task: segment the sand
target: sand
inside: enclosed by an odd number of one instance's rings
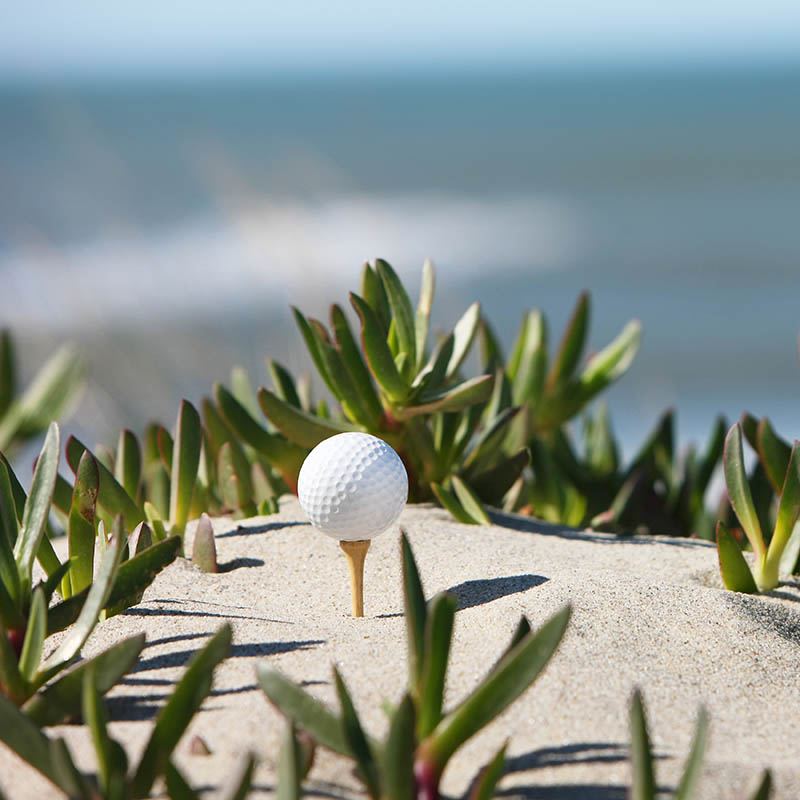
[[[704,703],[711,716],[711,733],[699,799],[744,798],[765,766],[773,768],[776,798],[800,798],[800,692],[800,614],[800,584],[784,585],[768,596],[747,597],[722,590],[712,544],[665,538],[620,539],[609,535],[570,531],[507,515],[496,515],[493,527],[461,526],[439,508],[408,507],[399,518],[414,548],[427,596],[448,589],[460,598],[446,692],[450,706],[474,687],[505,646],[522,613],[537,627],[565,603],[573,604],[573,618],[557,653],[537,682],[507,712],[464,746],[448,766],[442,788],[450,796],[462,796],[475,774],[506,738],[510,738],[508,771],[499,788],[508,797],[612,800],[625,797],[630,782],[628,713],[631,691],[638,685],[644,693],[657,760],[657,782],[665,789],[675,787],[688,750],[699,704]],[[226,620],[234,625],[233,655],[217,669],[213,691],[177,749],[176,759],[194,785],[216,795],[249,749],[259,756],[255,796],[271,795],[282,720],[255,682],[255,664],[268,662],[335,707],[331,663],[341,670],[369,732],[381,737],[387,726],[381,702],[398,700],[407,681],[398,526],[374,541],[366,561],[365,618],[351,618],[346,562],[336,542],[312,530],[295,500],[286,498],[277,515],[238,522],[223,518],[214,521],[222,573],[202,574],[181,558],[158,576],[140,605],[99,625],[84,651],[89,656],[132,633],[145,630],[149,644],[131,673],[107,695],[112,730],[135,760],[143,747],[153,718],[193,652]],[[320,750],[305,787],[313,796],[350,797],[359,793],[348,761]],[[59,796],[53,787],[0,745],[0,788],[10,800]],[[76,725],[52,729],[66,738],[83,768],[94,764],[86,730]],[[212,755],[194,755],[189,744],[193,735],[202,735]]]

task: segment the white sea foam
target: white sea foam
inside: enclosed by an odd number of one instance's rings
[[[517,271],[558,269],[569,263],[576,247],[576,223],[566,208],[537,196],[501,197],[477,200],[467,196],[420,195],[353,195],[306,203],[269,201],[238,207],[226,216],[182,225],[172,230],[110,237],[57,249],[35,244],[0,255],[0,270],[5,288],[0,297],[0,315],[9,325],[37,324],[56,328],[82,323],[99,325],[111,319],[134,321],[166,314],[180,315],[208,309],[226,310],[254,303],[283,308],[291,301],[325,297],[355,286],[362,261],[378,256],[387,258],[403,276],[416,277],[426,256],[435,260],[440,279],[468,280],[489,269],[497,276]]]

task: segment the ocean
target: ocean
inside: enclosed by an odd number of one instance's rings
[[[450,326],[476,298],[509,346],[525,308],[540,307],[547,315],[554,344],[581,289],[592,291],[591,349],[602,347],[631,317],[642,319],[645,339],[630,373],[606,395],[616,428],[629,454],[667,406],[677,409],[681,442],[704,440],[717,413],[736,419],[743,410],[770,417],[785,438],[800,437],[800,290],[800,65],[556,71],[388,77],[246,78],[209,82],[0,86],[0,323],[17,333],[26,376],[59,341],[73,339],[85,354],[91,370],[90,387],[68,427],[92,441],[109,441],[122,425],[140,429],[150,418],[172,421],[182,395],[196,401],[241,362],[259,384],[267,382],[264,357],[274,357],[299,371],[309,369],[288,306],[322,316],[331,302],[347,303],[347,291],[357,289],[362,261],[379,255],[391,261],[415,293],[424,257],[436,263],[439,291],[433,318],[439,328]]]

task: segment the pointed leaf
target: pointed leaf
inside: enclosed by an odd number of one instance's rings
[[[0,629],[0,700],[5,695],[17,703],[21,703],[28,697],[30,693],[19,670],[18,657],[11,643],[5,630]],[[2,739],[2,733],[0,729],[0,739]]]
[[[284,733],[282,737],[277,771],[278,779],[277,800],[300,800],[302,796],[301,783],[301,767],[302,759],[293,721],[287,720]]]
[[[337,304],[331,307],[331,323],[337,343],[341,352],[341,359],[350,376],[359,396],[361,405],[365,410],[367,419],[371,427],[377,427],[383,415],[383,409],[378,396],[373,385],[371,376],[364,362],[344,313]]]
[[[412,800],[416,797],[413,770],[413,764],[415,744],[414,730],[415,726],[415,709],[411,696],[406,693],[392,715],[382,759],[383,769],[383,788],[387,800]]]
[[[396,416],[400,419],[406,419],[421,414],[428,414],[440,412],[454,412],[486,401],[492,393],[494,375],[488,374],[469,379],[449,388],[430,394],[425,393],[416,398],[414,405],[403,408]]]
[[[350,299],[361,320],[362,326],[362,345],[371,372],[382,389],[394,402],[401,402],[409,395],[409,385],[400,374],[395,366],[394,357],[388,345],[380,324],[372,308],[360,297],[351,292]]]
[[[335,394],[335,391],[331,377],[327,370],[326,366],[319,349],[319,340],[307,319],[296,307],[292,306],[292,310],[312,359],[322,380],[331,392]],[[297,407],[301,407],[301,403],[294,403],[292,399],[283,397],[281,388],[276,383],[276,392],[279,397],[289,404]]]
[[[757,433],[757,449],[763,466],[773,488],[776,493],[780,493],[782,488],[789,464],[791,448],[787,443],[776,434],[771,424],[767,418],[763,418],[758,424]]]
[[[96,625],[101,611],[109,599],[113,583],[118,571],[123,543],[124,532],[116,530],[111,543],[100,565],[94,580],[89,590],[75,624],[62,640],[59,646],[42,665],[37,677],[39,686],[76,657]],[[115,522],[115,529],[119,526]]]
[[[716,467],[722,457],[727,426],[724,418],[720,415],[716,420],[704,455],[696,471],[695,483],[700,494],[704,495]]]
[[[227,624],[221,627],[200,651],[192,657],[183,676],[170,697],[158,715],[150,737],[132,780],[132,794],[135,799],[148,796],[156,778],[164,772],[174,749],[211,688],[214,668],[228,655],[231,641],[231,627]]]
[[[129,430],[125,429],[120,433],[115,464],[115,477],[130,497],[135,499],[138,494],[142,466],[141,451],[137,437]]]
[[[456,324],[453,331],[454,341],[453,353],[447,367],[446,374],[447,379],[453,378],[457,373],[471,347],[478,329],[481,316],[480,305],[476,300],[467,310]]]
[[[408,653],[409,679],[409,689],[412,697],[419,698],[422,690],[424,659],[425,635],[427,620],[427,606],[417,565],[405,531],[403,531],[401,537],[401,549],[405,616]]]
[[[422,687],[417,724],[417,736],[421,741],[441,722],[444,697],[445,681],[452,637],[453,624],[457,605],[457,598],[453,595],[441,592],[432,599],[427,616],[424,651],[424,662],[422,672]]]
[[[488,516],[479,499],[472,489],[458,476],[452,475],[451,480],[457,498],[460,503],[469,516],[476,520],[481,524],[487,525],[491,524]]]
[[[114,774],[124,773],[126,765],[122,766],[116,758],[113,745],[107,729],[107,718],[101,695],[94,683],[94,669],[90,667],[84,671],[82,686],[82,711],[84,724],[88,726],[94,747],[98,768],[101,787],[107,792]]]
[[[795,442],[790,452],[790,457],[782,487],[773,536],[767,552],[767,562],[779,561],[788,543],[800,515],[800,442]]]
[[[442,507],[447,510],[456,521],[465,524],[475,525],[476,524],[482,524],[480,520],[470,515],[461,503],[456,497],[454,493],[440,484],[434,482],[430,484],[430,487]]]
[[[482,367],[484,372],[490,372],[494,371],[504,363],[503,349],[495,332],[487,319],[483,316],[480,323],[481,345],[481,359]]]
[[[98,503],[104,507],[111,515],[123,514],[127,525],[134,526],[145,519],[144,513],[116,480],[113,475],[101,462],[96,459],[99,475]],[[82,454],[89,449],[73,436],[68,439],[66,450],[67,460],[71,469],[76,473]]]
[[[547,367],[547,329],[545,319],[539,310],[533,310],[525,316],[507,372],[512,383],[512,401],[515,406],[528,405],[534,408],[538,406],[544,386]]]
[[[256,395],[249,376],[244,367],[237,365],[232,368],[231,375],[231,389],[232,393],[236,399],[248,412],[252,417],[258,417],[258,405]]]
[[[409,359],[416,359],[415,323],[413,307],[405,288],[393,268],[384,259],[376,259],[375,266],[386,292],[396,325],[399,350],[408,354]]]
[[[570,606],[565,606],[548,620],[535,634],[530,634],[504,657],[473,693],[443,719],[432,733],[420,746],[419,752],[433,763],[440,773],[451,756],[461,745],[503,711],[532,684],[549,661],[559,644],[567,627],[571,612]]]
[[[763,774],[760,782],[756,790],[750,799],[751,800],[769,800],[772,792],[772,779],[770,770],[765,770]]]
[[[765,548],[761,527],[755,510],[743,459],[741,427],[738,423],[731,427],[726,437],[724,452],[724,467],[725,477],[729,498],[732,506],[757,557],[761,558],[764,554]]]
[[[60,455],[60,433],[57,423],[51,423],[36,465],[29,496],[25,505],[20,534],[15,544],[14,554],[17,562],[20,579],[21,596],[25,596],[30,591],[32,568],[46,524],[54,490]]]
[[[192,556],[192,563],[202,571],[208,573],[218,573],[217,556],[213,528],[209,516],[204,513],[196,526],[194,538]]]
[[[675,800],[691,800],[695,797],[702,770],[702,764],[708,740],[708,713],[701,707],[698,716],[692,746],[678,787],[675,794]]]
[[[27,683],[32,683],[41,659],[47,626],[47,615],[45,595],[42,587],[37,587],[34,591],[22,650],[19,661],[20,674]],[[0,636],[5,636],[4,632],[0,632]]]
[[[719,520],[716,531],[718,555],[721,574],[725,588],[737,592],[756,594],[758,590],[750,568],[737,543],[723,522]]]
[[[344,732],[341,720],[321,703],[277,671],[262,663],[257,665],[257,675],[259,683],[269,699],[286,717],[295,721],[298,726],[309,732],[319,744],[342,755],[352,757],[352,753]]]
[[[191,787],[180,771],[177,768],[172,761],[169,761],[165,769],[165,778],[167,790],[167,794],[170,800],[200,800],[199,796]]]
[[[572,376],[580,360],[585,345],[589,321],[590,300],[588,292],[584,291],[580,295],[563,335],[557,354],[554,359],[547,377],[546,384],[548,388],[553,388]]]
[[[656,800],[656,787],[653,766],[653,759],[644,706],[641,692],[637,689],[634,693],[631,704],[630,717],[631,739],[631,760],[633,776],[631,792],[631,800]]]
[[[4,462],[0,460],[0,582],[6,590],[11,600],[15,606],[20,602],[21,594],[20,578],[13,550],[18,534],[18,528],[16,514],[8,468]]]
[[[454,335],[451,333],[438,342],[430,359],[417,375],[412,384],[414,395],[425,392],[429,393],[440,390],[446,379],[447,368],[452,356],[455,343]]]
[[[189,518],[192,495],[197,478],[201,450],[202,436],[200,417],[193,405],[186,400],[182,400],[178,418],[171,474],[170,520],[181,535]]]
[[[275,393],[285,402],[298,408],[302,406],[294,379],[287,369],[279,363],[271,359],[267,359],[267,367],[271,377]]]
[[[80,712],[81,690],[84,674],[90,666],[94,671],[94,684],[99,692],[103,694],[116,685],[122,676],[129,671],[136,661],[145,644],[145,633],[140,633],[116,644],[89,660],[84,661],[29,699],[22,708],[26,716],[41,727],[60,724],[71,719]]]
[[[5,415],[16,393],[16,363],[13,340],[11,333],[8,329],[3,329],[0,333],[0,420]]]
[[[492,759],[481,771],[477,777],[468,796],[468,800],[491,800],[495,795],[496,788],[505,771],[506,762],[505,757],[508,742],[506,741]]]
[[[376,268],[371,264],[365,263],[362,272],[361,295],[373,311],[385,337],[388,335],[392,321],[390,305],[383,282],[379,278]]]
[[[84,451],[79,460],[68,523],[68,531],[69,553],[72,560],[70,572],[71,593],[79,592],[88,586],[92,581],[94,553],[96,533],[94,524],[95,512],[99,488],[99,472],[97,462],[89,451]]]
[[[322,419],[289,405],[265,388],[260,388],[258,395],[259,402],[264,413],[277,428],[291,441],[304,448],[312,448],[325,439],[341,432],[357,430],[354,426]]]
[[[416,344],[415,367],[417,370],[424,363],[426,345],[429,329],[432,306],[435,289],[435,276],[432,262],[426,259],[423,265],[421,286],[419,300],[415,316],[415,340]]]
[[[467,475],[471,476],[484,471],[491,466],[503,455],[501,448],[509,429],[510,424],[521,409],[518,406],[502,410],[481,433],[477,441],[464,462],[464,469]]]
[[[380,778],[374,756],[358,717],[351,697],[338,671],[334,666],[334,679],[341,710],[342,727],[361,779],[364,783],[368,793],[376,800],[380,797]]]
[[[51,751],[51,742],[35,725],[0,692],[0,740],[22,759],[66,793],[73,787],[61,779],[53,763]]]

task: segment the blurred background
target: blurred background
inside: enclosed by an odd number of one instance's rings
[[[151,419],[173,422],[181,396],[197,401],[241,363],[262,386],[267,355],[301,372],[308,365],[288,305],[318,316],[358,287],[361,263],[379,255],[391,262],[415,293],[424,257],[433,259],[439,276],[433,322],[449,327],[476,298],[508,347],[526,308],[541,307],[556,341],[581,288],[593,293],[591,345],[599,349],[633,316],[644,322],[643,347],[630,373],[607,395],[615,427],[629,453],[667,405],[678,408],[680,440],[705,440],[716,413],[769,415],[783,437],[800,437],[798,335],[800,320],[800,5],[793,0],[651,4],[622,0],[593,3],[353,3],[69,2],[25,3],[0,0],[0,326],[10,326],[17,338],[24,380],[62,340],[74,340],[90,366],[90,386],[66,430],[109,444],[123,425],[138,430]]]

